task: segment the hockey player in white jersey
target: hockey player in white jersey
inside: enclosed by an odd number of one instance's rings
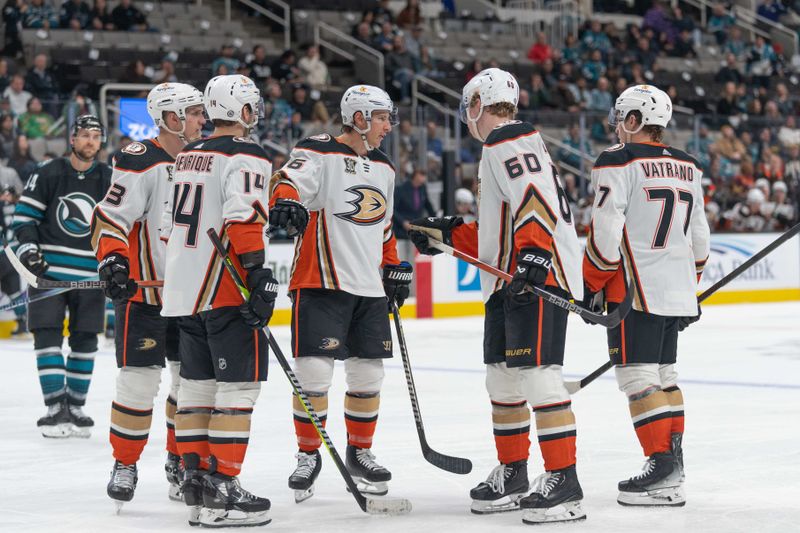
[[[429,236],[451,245],[513,275],[511,284],[481,271],[481,286],[485,303],[484,360],[487,371],[486,384],[492,405],[495,442],[500,463],[471,493],[473,511],[478,514],[524,509],[523,522],[531,524],[582,519],[586,516],[580,505],[583,496],[576,472],[576,428],[569,395],[562,378],[567,312],[537,297],[529,288],[539,286],[563,297],[582,298],[580,250],[566,195],[541,137],[531,124],[514,120],[519,94],[518,83],[510,73],[492,67],[477,74],[462,90],[461,115],[472,136],[484,143],[479,172],[478,222],[464,224],[460,217],[431,218],[414,221],[410,237],[422,254],[439,253],[430,246]],[[531,406],[535,414],[537,433],[546,472],[536,479],[530,496],[527,471]]]
[[[274,175],[270,185],[271,200],[270,225],[289,229],[290,236],[299,235],[289,290],[293,301],[292,342],[297,377],[324,425],[335,359],[344,360],[347,388],[344,405],[348,442],[345,464],[363,492],[386,494],[391,472],[377,463],[371,450],[378,417],[384,358],[392,357],[392,340],[387,311],[387,302],[401,306],[408,295],[413,272],[410,264],[399,262],[392,225],[395,168],[378,146],[396,123],[396,110],[387,93],[377,87],[358,85],[346,90],[341,101],[343,132],[340,136],[318,135],[297,143],[286,165]],[[313,494],[313,484],[321,468],[320,439],[296,396],[293,409],[298,445],[298,466],[288,481],[299,503]]]
[[[171,386],[166,405],[167,435],[167,461],[165,466],[170,487],[170,499],[182,500],[180,489],[182,475],[174,428],[179,371],[177,319],[161,317],[161,296],[156,289],[138,289],[133,279],[142,280],[163,279],[165,245],[158,237],[164,205],[172,191],[174,158],[187,143],[199,139],[205,122],[202,93],[192,86],[179,83],[163,83],[152,89],[147,98],[147,111],[160,131],[156,138],[131,143],[114,156],[111,188],[102,202],[97,205],[92,219],[93,247],[99,262],[100,278],[110,283],[104,293],[114,301],[115,319],[118,326],[115,345],[119,372],[111,411],[110,440],[115,461],[107,491],[109,496],[118,502],[131,501],[138,478],[137,464],[148,438],[152,418],[153,402],[158,390],[165,358],[171,370]]]
[[[627,395],[634,428],[647,460],[641,473],[619,484],[618,503],[625,505],[684,505],[682,438],[684,426],[683,400],[675,370],[678,332],[700,317],[696,296],[697,284],[709,253],[710,232],[705,215],[700,166],[694,158],[680,150],[662,143],[662,136],[672,116],[672,103],[666,93],[650,84],[629,87],[618,97],[608,117],[621,143],[607,149],[598,158],[592,171],[592,183],[595,193],[592,220],[584,258],[585,306],[602,309],[604,300],[612,310],[625,296],[625,287],[630,281],[634,290],[633,308],[619,326],[608,331],[609,355],[614,363],[619,388]]]
[[[269,523],[270,500],[252,495],[241,487],[238,478],[248,445],[251,415],[263,381],[267,378],[267,340],[261,329],[272,315],[278,285],[270,269],[264,267],[265,255],[263,236],[267,215],[266,189],[272,165],[262,147],[246,136],[262,116],[263,104],[259,90],[250,78],[238,75],[217,76],[207,83],[203,99],[206,112],[215,126],[212,137],[188,144],[176,158],[173,192],[167,223],[162,229],[162,238],[167,240],[162,315],[179,318],[181,374],[175,423],[177,444],[185,465],[184,500],[190,508],[189,523],[208,527],[253,526]],[[230,259],[247,284],[251,295],[245,304],[231,276],[227,272],[206,233],[213,228],[231,252]]]

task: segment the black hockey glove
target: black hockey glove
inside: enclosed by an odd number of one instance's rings
[[[21,263],[32,273],[38,277],[42,277],[49,267],[48,263],[44,259],[38,244],[34,242],[29,242],[19,246],[16,253]]]
[[[678,330],[682,331],[692,324],[696,322],[700,319],[702,312],[701,308],[698,302],[698,314],[695,316],[690,316],[680,317],[678,321]]]
[[[268,268],[257,268],[249,271],[247,278],[247,285],[250,292],[250,295],[246,303],[240,306],[240,311],[247,325],[254,329],[259,329],[264,327],[269,321],[273,313],[275,301],[278,293],[278,282],[273,275],[272,270]]]
[[[606,305],[605,298],[605,292],[602,288],[600,291],[596,292],[591,291],[588,286],[584,285],[584,296],[582,306],[590,311],[597,313],[604,313]],[[588,324],[595,324],[582,317],[583,321]]]
[[[512,298],[518,301],[522,300],[533,301],[532,287],[544,288],[548,273],[552,265],[551,261],[552,253],[541,248],[531,247],[522,248],[517,257],[517,266],[511,282],[509,283],[508,290]]]
[[[107,285],[103,290],[105,295],[114,301],[127,300],[134,296],[138,290],[137,284],[130,277],[129,263],[128,259],[121,255],[116,253],[112,253],[107,256],[99,263],[98,268],[99,277],[101,281],[105,281]]]
[[[421,254],[428,255],[436,255],[442,252],[431,246],[428,238],[429,236],[445,244],[452,246],[452,230],[457,227],[463,224],[463,218],[456,216],[447,216],[443,217],[430,217],[418,219],[411,221],[412,225],[422,228],[409,230],[409,237]]]
[[[308,223],[309,217],[309,211],[303,204],[295,200],[289,199],[278,199],[269,212],[270,233],[277,229],[285,229],[289,238],[293,238],[303,234]]]
[[[408,262],[404,261],[396,265],[385,265],[383,269],[383,282],[384,288],[389,304],[390,312],[392,302],[395,302],[398,308],[402,307],[410,292],[410,285],[412,280],[413,268]]]

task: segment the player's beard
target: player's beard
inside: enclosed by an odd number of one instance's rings
[[[84,162],[93,162],[100,150],[88,147],[81,149],[77,149],[73,147],[72,151],[78,159]]]

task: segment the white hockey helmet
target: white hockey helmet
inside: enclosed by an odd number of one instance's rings
[[[261,94],[255,83],[248,77],[240,75],[221,75],[211,79],[206,86],[203,99],[207,115],[212,120],[216,119],[237,122],[249,130],[255,126],[260,118],[264,117],[264,106]],[[245,123],[241,117],[244,106],[249,104],[254,117],[250,123]]]
[[[463,88],[460,104],[460,117],[463,123],[476,122],[480,119],[485,107],[505,102],[517,107],[519,99],[519,85],[512,73],[496,68],[487,68],[476,74]],[[480,95],[481,107],[476,117],[470,117],[469,112],[470,103],[475,93]]]
[[[350,126],[362,135],[369,131],[371,124],[372,113],[378,111],[387,111],[390,116],[390,123],[394,126],[398,124],[398,111],[387,92],[380,88],[368,85],[356,85],[347,89],[341,99],[340,110],[343,125]],[[356,112],[361,112],[368,125],[366,130],[361,131],[355,126],[354,119]]]
[[[180,136],[184,133],[186,116],[185,112],[188,107],[199,105],[203,105],[203,96],[201,92],[191,85],[180,83],[162,83],[151,89],[147,97],[147,111],[156,126],[169,132]],[[180,131],[172,131],[163,119],[164,112],[174,112],[181,121],[182,126]]]
[[[628,88],[620,94],[609,114],[608,121],[611,126],[615,126],[619,123],[624,123],[631,111],[639,111],[642,117],[642,121],[638,129],[634,131],[629,131],[623,126],[625,133],[634,134],[647,125],[654,125],[667,128],[672,116],[672,103],[668,94],[652,85],[637,85]]]

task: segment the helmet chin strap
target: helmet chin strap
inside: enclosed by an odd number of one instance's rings
[[[185,130],[186,126],[185,119],[180,119],[182,128],[178,131],[175,131],[169,128],[165,121],[162,121],[161,127],[168,132],[175,135],[179,137],[184,144],[191,142],[185,135]]]
[[[481,102],[481,106],[478,115],[474,119],[470,116],[468,108],[466,112],[467,120],[473,124],[478,138],[481,142],[485,142],[486,139],[482,136],[478,125],[478,121],[482,116],[484,108],[483,104]]]
[[[358,128],[353,122],[352,128],[359,134],[362,141],[367,152],[369,152],[374,149],[374,148],[369,145],[366,134],[371,130],[371,120],[367,120],[365,119],[368,125],[368,127],[364,130]]]

